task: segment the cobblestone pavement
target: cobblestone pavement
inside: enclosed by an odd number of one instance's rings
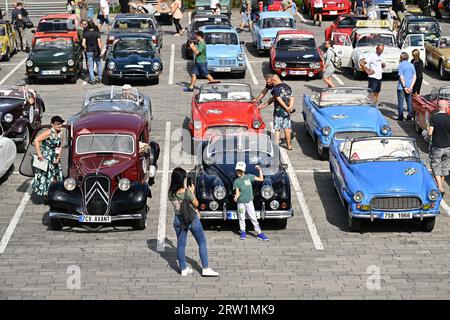
[[[271,241],[262,243],[251,236],[245,241],[239,241],[237,221],[209,223],[205,226],[211,266],[221,273],[219,278],[202,278],[198,272],[184,278],[179,277],[176,262],[176,238],[172,225],[173,213],[168,203],[166,223],[166,247],[164,252],[158,252],[156,248],[160,210],[160,187],[162,183],[166,125],[171,127],[170,170],[180,158],[172,148],[179,143],[180,128],[190,113],[191,94],[182,92],[183,85],[190,80],[187,70],[192,64],[181,57],[181,50],[185,37],[174,37],[174,27],[164,27],[165,35],[162,53],[165,68],[158,86],[139,86],[139,90],[151,96],[155,118],[152,124],[152,138],[160,143],[162,151],[156,185],[152,188],[153,198],[149,200],[148,228],[144,231],[108,230],[92,233],[73,229],[59,232],[49,231],[46,225],[48,208],[31,197],[0,260],[0,299],[247,299],[450,299],[450,222],[449,213],[443,210],[432,233],[422,233],[413,222],[395,222],[373,223],[362,233],[350,233],[347,226],[346,215],[333,188],[327,162],[319,161],[311,139],[305,136],[300,103],[303,94],[324,86],[322,80],[286,80],[293,88],[298,104],[293,120],[298,139],[294,141],[294,150],[288,153],[293,169],[303,191],[323,250],[316,249],[297,197],[293,194],[295,216],[289,220],[287,230],[277,230],[264,223],[264,229]],[[90,86],[80,80],[74,85],[56,82],[34,85],[46,102],[47,110],[44,120],[48,122],[52,115],[58,114],[66,119],[79,110],[84,96]],[[22,157],[18,154],[15,172],[0,187],[0,236],[4,234],[31,181],[16,173]],[[395,120],[396,79],[384,80],[381,95],[381,110],[390,122],[395,134],[417,137],[422,151],[427,149],[415,132],[411,121],[399,125]],[[268,71],[268,57],[259,57],[250,45],[250,33],[243,32],[240,39],[246,41],[246,52],[258,83],[254,83],[251,73],[247,71],[246,80],[257,94],[264,84],[263,74]],[[7,86],[24,80],[24,53],[20,53],[7,63],[1,63],[0,80]],[[315,32],[317,44],[324,40],[324,29],[331,21],[324,22],[322,28],[315,27],[298,16],[298,28]],[[190,235],[187,250],[188,262],[195,270],[200,271],[198,251],[194,239]],[[425,81],[422,89],[425,93],[443,84],[435,71],[426,70]],[[68,289],[67,281],[71,279],[71,266],[78,266],[81,273],[80,289]],[[348,72],[336,75],[343,84],[366,86],[366,80],[354,81]],[[171,45],[175,46],[173,84],[169,84]],[[266,122],[271,122],[271,112],[268,107],[263,114]],[[450,34],[450,24],[442,23],[443,35]],[[236,11],[232,16],[235,27],[240,23],[240,16]],[[379,273],[381,280],[379,287],[371,279]],[[450,204],[449,189],[447,180],[445,201]],[[184,15],[182,26],[187,26],[188,14]],[[428,165],[428,156],[423,152],[423,158]],[[193,168],[191,164],[185,162],[184,167]],[[8,75],[20,63],[19,69]]]

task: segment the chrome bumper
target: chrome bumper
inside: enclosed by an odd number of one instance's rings
[[[58,212],[51,212],[50,210],[49,215],[50,218],[66,219],[79,221],[79,217],[80,215],[71,214]],[[142,214],[134,214],[130,215],[123,215],[111,216],[111,220],[112,222],[116,221],[133,220],[138,220],[142,218]]]
[[[371,213],[373,214],[359,214],[351,212],[351,216],[355,218],[368,219],[370,219],[372,221],[379,218],[380,220],[379,214]],[[425,213],[427,214],[421,213],[416,213],[412,214],[413,219],[418,219],[422,220],[424,218],[429,218],[438,216],[441,213],[439,212],[435,213]],[[381,219],[382,220],[409,220],[407,219]]]
[[[261,220],[270,219],[284,219],[293,217],[293,208],[288,210],[269,210],[271,211],[258,210],[254,211],[259,215]],[[227,212],[237,213],[237,210],[227,210],[225,211],[200,211],[201,219],[220,219],[227,220]]]

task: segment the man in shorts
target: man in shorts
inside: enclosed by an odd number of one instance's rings
[[[100,0],[100,7],[98,16],[99,24],[99,31],[100,33],[103,25],[104,24],[106,24],[107,30],[109,32],[111,28],[110,25],[109,14],[110,10],[109,5],[109,1],[107,0]]]
[[[201,30],[196,33],[196,38],[198,42],[197,46],[191,41],[190,47],[195,55],[195,61],[191,76],[191,82],[189,86],[183,89],[184,92],[192,92],[195,86],[196,81],[198,76],[203,76],[207,78],[210,82],[214,81],[213,77],[208,73],[208,70],[206,54],[206,44],[204,40],[204,34]]]
[[[372,89],[374,103],[377,104],[380,91],[381,91],[382,77],[383,69],[385,68],[386,64],[383,62],[384,56],[382,55],[384,50],[384,44],[379,44],[376,48],[376,52],[368,55],[367,57],[360,60],[360,65],[363,70],[367,73],[368,77],[368,88]]]

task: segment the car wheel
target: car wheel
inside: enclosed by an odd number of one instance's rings
[[[434,229],[435,223],[435,217],[430,217],[432,218],[424,218],[421,222],[421,230],[424,232],[430,232]]]
[[[69,77],[69,82],[72,84],[76,84],[77,82],[77,75]]]
[[[316,147],[318,154],[320,160],[327,160],[328,158],[328,154],[327,150],[326,150],[320,146],[320,140],[317,136],[316,138]]]
[[[4,57],[3,56],[3,61],[9,61],[11,57],[10,50],[9,46],[6,50],[6,53]]]
[[[30,130],[27,126],[23,135],[23,141],[18,143],[17,146],[17,151],[20,153],[25,153],[30,143]]]
[[[286,218],[282,218],[284,219],[276,219],[275,222],[276,228],[282,230],[286,229],[287,225],[287,221],[288,219]]]
[[[50,218],[48,228],[49,226],[49,230],[55,231],[59,231],[62,230],[63,226],[63,224],[61,220],[60,219]]]
[[[414,112],[414,126],[416,133],[421,134],[422,134],[422,130],[423,131],[419,124],[419,114],[416,112]]]
[[[132,226],[133,229],[136,230],[143,230],[146,228],[147,224],[146,219],[147,221],[147,216],[148,208],[146,205],[144,209],[143,209],[139,212],[142,216],[139,220],[133,221]]]
[[[348,218],[349,230],[352,232],[357,232],[361,231],[363,226],[363,222],[362,219],[360,219],[352,217],[351,213],[350,212],[350,207],[348,204]]]
[[[443,80],[447,80],[449,78],[449,74],[445,71],[445,66],[443,62],[441,61],[439,64],[439,74],[441,79]]]
[[[238,73],[238,78],[243,79],[245,78],[246,72],[247,71],[243,71],[243,72]]]
[[[34,77],[30,76],[28,78],[28,84],[34,84],[36,82]]]

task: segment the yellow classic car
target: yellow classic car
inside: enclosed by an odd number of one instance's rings
[[[439,71],[440,78],[445,80],[450,78],[450,37],[440,37],[438,41],[431,43],[425,42],[427,66],[437,68]]]
[[[11,55],[17,52],[16,41],[16,37],[14,29],[12,25],[9,21],[0,20],[0,61],[9,61]]]

